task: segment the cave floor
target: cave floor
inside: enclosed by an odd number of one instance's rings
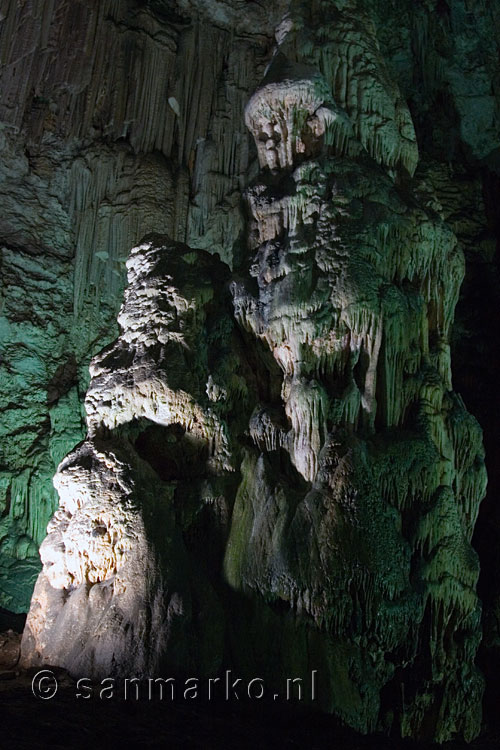
[[[280,706],[259,703],[219,704],[198,702],[144,701],[99,698],[77,699],[74,683],[59,672],[59,691],[52,700],[36,699],[31,690],[32,676],[37,670],[25,672],[0,675],[0,724],[3,736],[9,738],[9,747],[22,749],[43,746],[55,748],[75,748],[123,746],[193,748],[307,748],[311,750],[327,748],[347,748],[354,750],[385,749],[428,750],[432,748],[482,750],[499,749],[500,734],[482,736],[469,745],[462,742],[450,742],[440,746],[396,740],[379,735],[363,736],[338,725],[331,716],[314,713],[299,706]]]
[[[169,746],[177,748],[267,748],[306,748],[313,750],[332,748],[355,750],[429,750],[433,748],[445,750],[498,750],[500,746],[500,731],[486,733],[469,745],[458,740],[441,745],[417,743],[410,740],[403,741],[380,735],[364,736],[340,725],[332,716],[317,712],[298,703],[235,700],[211,702],[201,699],[172,701],[168,695],[150,700],[141,691],[138,701],[133,693],[126,699],[115,690],[111,697],[105,692],[101,694],[102,686],[84,686],[81,690],[63,669],[48,667],[54,674],[58,685],[57,694],[48,700],[34,696],[32,688],[35,676],[44,668],[18,669],[19,649],[24,618],[0,609],[0,623],[5,629],[0,634],[0,723],[3,737],[9,737],[9,747],[21,750],[38,746],[57,748],[106,748],[122,746],[153,748]]]

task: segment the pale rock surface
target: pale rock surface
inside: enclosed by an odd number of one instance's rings
[[[59,508],[48,527],[48,534],[40,548],[43,570],[36,584],[29,618],[23,636],[24,666],[48,663],[64,666],[76,675],[106,677],[115,674],[134,676],[154,672],[176,632],[175,656],[171,655],[170,667],[180,667],[181,641],[187,637],[190,618],[190,595],[185,569],[185,552],[180,534],[176,533],[171,494],[159,492],[152,470],[148,488],[148,472],[125,446],[97,441],[83,443],[61,464],[55,481],[61,500]]]
[[[88,437],[60,464],[54,482],[61,502],[50,523],[40,551],[43,568],[35,587],[22,644],[24,666],[49,663],[65,667],[73,676],[139,676],[181,672],[191,668],[218,668],[222,653],[220,604],[201,566],[191,561],[182,534],[205,505],[224,511],[224,496],[211,495],[210,483],[195,479],[232,475],[228,420],[237,425],[234,411],[245,407],[248,379],[238,361],[227,288],[228,268],[218,258],[157,235],[149,235],[132,251],[127,262],[129,282],[119,317],[121,335],[90,363],[91,380],[86,399]]]

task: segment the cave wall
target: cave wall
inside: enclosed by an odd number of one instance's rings
[[[39,565],[37,549],[57,502],[51,479],[60,460],[85,433],[80,408],[88,382],[88,359],[116,333],[116,316],[125,283],[125,262],[129,249],[148,231],[162,231],[195,247],[208,247],[229,261],[242,228],[239,191],[249,163],[249,140],[243,118],[244,105],[266,64],[280,5],[264,10],[259,4],[147,3],[109,2],[3,3],[1,18],[1,198],[2,286],[1,439],[0,604],[12,610],[26,611]]]
[[[223,510],[228,548],[215,551],[213,561],[223,556],[225,581],[245,599],[258,593],[250,628],[285,633],[277,669],[310,666],[303,652],[318,656],[358,691],[349,700],[336,692],[332,676],[332,705],[325,706],[365,732],[393,722],[389,708],[399,681],[415,684],[401,664],[410,663],[421,682],[430,664],[398,649],[411,638],[400,617],[418,622],[415,642],[431,644],[432,671],[399,712],[400,732],[442,738],[479,732],[482,683],[473,661],[481,637],[480,605],[475,590],[480,566],[470,543],[485,484],[480,429],[465,411],[461,397],[485,429],[486,460],[493,478],[473,539],[483,567],[478,592],[485,603],[485,665],[498,652],[498,591],[494,588],[498,562],[494,410],[497,408],[493,342],[497,334],[498,8],[496,2],[382,2],[383,1],[275,4],[271,12],[257,3],[6,3],[1,15],[2,235],[2,515],[0,522],[2,606],[26,611],[39,565],[37,550],[57,503],[51,480],[59,462],[85,434],[83,400],[90,357],[116,336],[115,322],[125,283],[124,261],[130,248],[151,230],[186,244],[178,253],[217,252],[237,280],[232,292],[236,320],[252,341],[258,340],[272,352],[277,370],[259,347],[258,365],[240,356],[252,448],[245,445],[241,425],[229,425],[233,469],[242,461],[242,483],[226,488],[223,468],[216,494],[235,498]],[[384,611],[382,634],[376,625],[360,624],[359,638],[381,639],[371,652],[396,650],[395,672],[386,664],[365,663],[367,643],[353,647],[354,620]],[[103,458],[107,446],[85,448],[59,468],[59,491],[84,455],[119,475]],[[221,610],[208,626],[208,641],[193,633],[199,654],[218,653],[222,662]],[[104,418],[94,383],[86,397],[90,440],[96,423],[115,428]],[[288,143],[270,115],[300,132],[304,110],[315,124],[306,137]],[[291,623],[282,604],[337,634],[337,641],[311,635],[310,624]],[[311,239],[312,228],[329,249],[337,243],[351,251],[331,266]],[[333,499],[342,522],[323,515],[322,504],[336,475],[340,494]],[[364,497],[352,537],[337,530],[350,525],[349,506],[357,492]],[[182,518],[183,535],[221,532]],[[233,623],[226,638],[249,637],[248,623]],[[172,584],[200,606],[192,581]],[[340,303],[328,302],[325,290],[343,282]],[[428,605],[414,594],[417,581],[431,591]],[[136,395],[125,422],[152,414],[137,410]],[[105,373],[99,356],[93,365],[93,382]],[[320,166],[314,164],[316,139],[323,139]],[[340,593],[348,577],[353,588],[344,604]],[[443,689],[436,717],[428,704]],[[387,603],[406,597],[398,615]],[[333,238],[328,224],[347,223]],[[250,371],[266,371],[271,386]],[[360,556],[366,568],[351,576]],[[384,299],[379,324],[375,299]]]

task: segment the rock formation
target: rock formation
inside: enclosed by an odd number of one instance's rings
[[[250,668],[264,669],[273,686],[286,674],[319,671],[322,706],[363,732],[384,729],[419,738],[473,737],[480,731],[482,680],[473,660],[481,637],[477,556],[469,543],[486,483],[480,429],[451,387],[450,330],[464,270],[463,255],[455,236],[413,176],[418,156],[411,116],[379,53],[371,24],[363,14],[324,5],[320,29],[302,4],[293,5],[278,31],[276,48],[263,81],[248,102],[244,117],[255,141],[261,170],[246,191],[248,261],[243,259],[229,286],[230,270],[220,259],[157,235],[148,236],[131,253],[118,339],[92,360],[86,402],[88,437],[60,464],[55,480],[61,501],[41,548],[43,568],[36,585],[23,641],[23,664],[56,663],[76,674],[158,674],[160,669],[217,671],[227,662],[250,675]],[[279,648],[256,655],[260,640],[281,631]],[[239,597],[245,599],[249,621],[234,613]],[[244,640],[252,657],[233,645]]]
[[[58,505],[51,479],[60,461],[85,434],[84,395],[88,386],[88,364],[91,357],[116,337],[116,317],[123,293],[127,253],[148,232],[163,232],[194,247],[209,248],[229,262],[243,225],[240,207],[240,187],[250,161],[243,109],[268,60],[274,28],[286,3],[275,2],[272,8],[253,3],[164,2],[160,0],[55,0],[7,1],[0,9],[0,170],[2,299],[0,381],[0,607],[26,612],[39,568],[38,547],[45,535],[47,523]]]
[[[0,224],[3,249],[2,439],[0,545],[0,606],[25,609],[41,562],[22,643],[23,665],[52,663],[84,676],[216,675],[228,667],[247,679],[261,675],[268,691],[282,692],[285,677],[318,678],[318,704],[356,729],[441,741],[479,734],[484,682],[476,663],[482,631],[478,557],[471,542],[486,484],[481,428],[452,387],[451,346],[460,365],[458,381],[477,405],[478,380],[467,390],[467,357],[485,366],[474,309],[486,304],[471,292],[471,268],[493,267],[495,169],[500,140],[497,117],[496,58],[499,34],[482,0],[420,3],[341,0],[262,4],[197,0],[72,3],[28,0],[2,10],[1,194],[5,205]],[[486,642],[492,651],[500,641],[495,615],[500,597],[492,584],[487,593]],[[49,483],[57,465],[58,509]],[[454,318],[465,273],[465,292]],[[490,576],[497,564],[486,556]]]
[[[91,362],[91,381],[86,400],[88,436],[60,465],[54,481],[61,500],[40,550],[43,568],[36,585],[23,642],[25,664],[54,663],[67,667],[72,673],[104,677],[113,674],[156,674],[161,666],[178,671],[219,665],[222,651],[220,605],[204,570],[190,561],[183,535],[205,508],[213,516],[212,543],[216,542],[219,520],[228,514],[224,488],[236,468],[231,443],[236,437],[250,377],[244,377],[228,303],[227,266],[204,250],[195,250],[153,234],[133,250],[127,262],[129,283],[119,317],[121,336]],[[198,605],[201,596],[205,615]]]

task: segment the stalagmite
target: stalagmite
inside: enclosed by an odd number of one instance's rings
[[[183,538],[183,524],[176,506],[181,485],[189,496],[194,477],[230,475],[233,471],[227,422],[237,400],[244,405],[246,393],[231,365],[237,364],[237,354],[231,346],[232,324],[224,304],[223,283],[228,270],[220,260],[161,236],[151,235],[129,253],[128,284],[119,317],[121,336],[90,363],[91,380],[86,399],[88,438],[61,462],[54,483],[61,500],[40,550],[43,568],[37,582],[22,642],[23,664],[57,663],[74,673],[104,677],[115,673],[138,676],[157,674],[161,667],[179,671],[189,664],[190,641],[197,640],[193,618],[200,619],[194,589],[202,583],[203,575],[193,567]],[[217,605],[205,619],[203,627],[217,627]],[[208,639],[204,632],[197,639],[202,643]]]

